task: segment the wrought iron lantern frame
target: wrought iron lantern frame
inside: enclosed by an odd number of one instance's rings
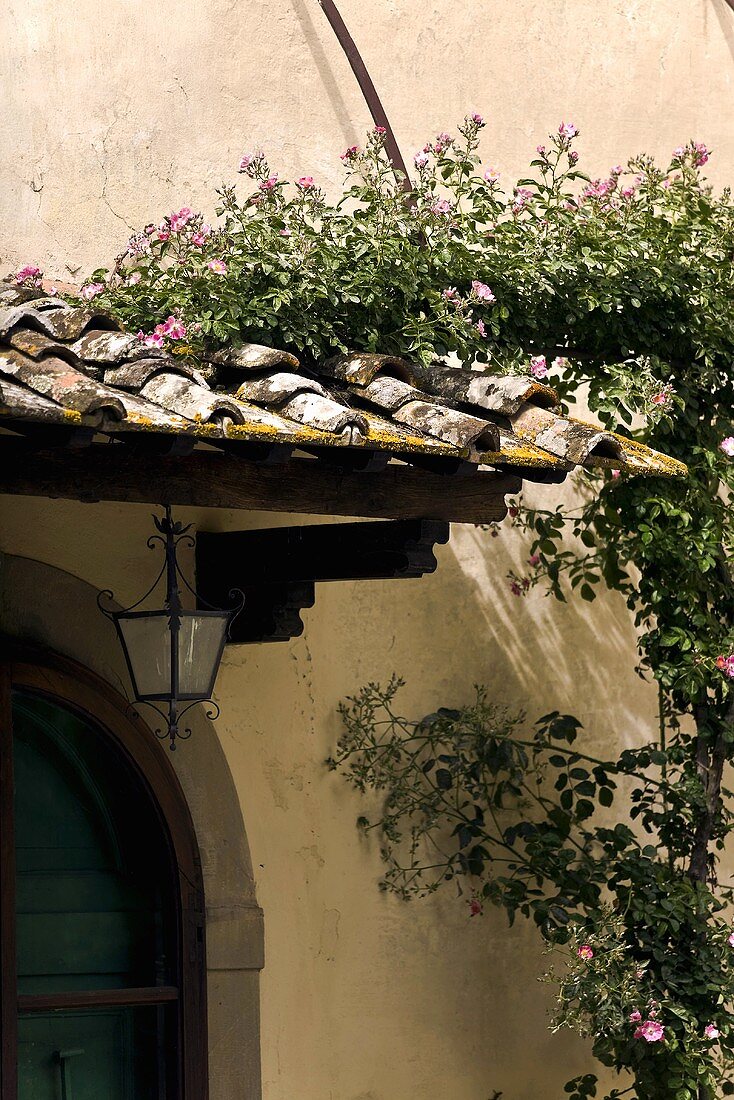
[[[164,722],[153,730],[159,739],[168,739],[170,749],[175,750],[177,741],[189,739],[191,727],[181,725],[183,717],[198,703],[207,703],[206,714],[213,721],[220,715],[220,708],[212,698],[216,678],[232,623],[244,606],[245,597],[240,589],[232,589],[228,595],[236,601],[232,609],[220,609],[203,599],[187,579],[178,561],[178,549],[183,545],[193,549],[197,540],[189,532],[192,525],[185,525],[173,519],[170,505],[166,505],[164,518],[152,515],[158,533],[147,538],[147,547],[152,550],[161,545],[164,551],[164,560],[154,581],[144,594],[129,607],[115,610],[104,604],[115,601],[112,589],[101,590],[97,599],[98,606],[104,615],[113,622],[122,648],[135,699],[134,710],[137,703],[150,707]],[[168,690],[142,691],[130,651],[130,641],[125,635],[123,622],[167,618],[168,647]],[[182,691],[181,644],[182,625],[186,619],[220,619],[223,627],[205,691]],[[165,575],[166,589],[163,608],[138,610],[160,585]],[[194,597],[197,605],[193,611],[184,607],[182,596],[184,589]]]

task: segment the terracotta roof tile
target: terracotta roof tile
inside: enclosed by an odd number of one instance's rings
[[[438,366],[430,369],[397,357],[373,353],[337,355],[306,370],[292,353],[254,344],[222,349],[201,362],[146,346],[102,311],[77,307],[36,289],[0,285],[0,425],[22,433],[37,425],[70,425],[124,439],[127,433],[183,434],[207,443],[264,442],[312,448],[358,449],[385,452],[404,462],[430,456],[547,475],[560,478],[577,464],[591,468],[610,465],[636,473],[685,474],[684,465],[621,436],[558,414],[554,390],[526,376],[498,376],[490,372]]]

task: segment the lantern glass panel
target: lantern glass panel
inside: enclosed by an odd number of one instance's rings
[[[135,694],[138,699],[157,699],[170,697],[172,692],[171,667],[171,632],[168,610],[119,616],[117,621],[127,655]],[[180,612],[180,624],[178,638],[178,699],[207,699],[211,696],[226,637],[226,632],[230,616],[228,612],[216,613],[184,612]]]
[[[118,616],[117,622],[127,657],[135,696],[139,699],[167,697],[171,691],[171,640],[168,611],[163,610],[155,612]]]
[[[206,613],[182,612],[179,639],[179,693],[182,698],[210,699],[226,638],[226,631],[230,617],[229,613]]]

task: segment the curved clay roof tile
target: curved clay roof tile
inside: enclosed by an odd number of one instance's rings
[[[352,352],[330,358],[317,366],[317,372],[321,375],[361,386],[368,386],[376,377],[392,377],[414,386],[420,386],[423,370],[418,365],[399,357],[376,353]]]
[[[247,343],[231,347],[227,347],[207,356],[207,361],[216,365],[239,370],[258,370],[283,366],[299,369],[299,361],[295,356],[288,352],[253,343]]]

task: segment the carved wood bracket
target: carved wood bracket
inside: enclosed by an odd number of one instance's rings
[[[233,644],[286,640],[301,634],[304,626],[299,612],[314,605],[316,583],[352,580],[415,578],[434,572],[437,566],[434,547],[449,540],[449,523],[439,520],[413,519],[381,522],[318,524],[239,532],[212,533],[198,532],[196,553],[197,587],[203,599],[216,606],[228,606],[231,589],[238,588],[245,593],[245,608],[233,623],[230,640]]]

